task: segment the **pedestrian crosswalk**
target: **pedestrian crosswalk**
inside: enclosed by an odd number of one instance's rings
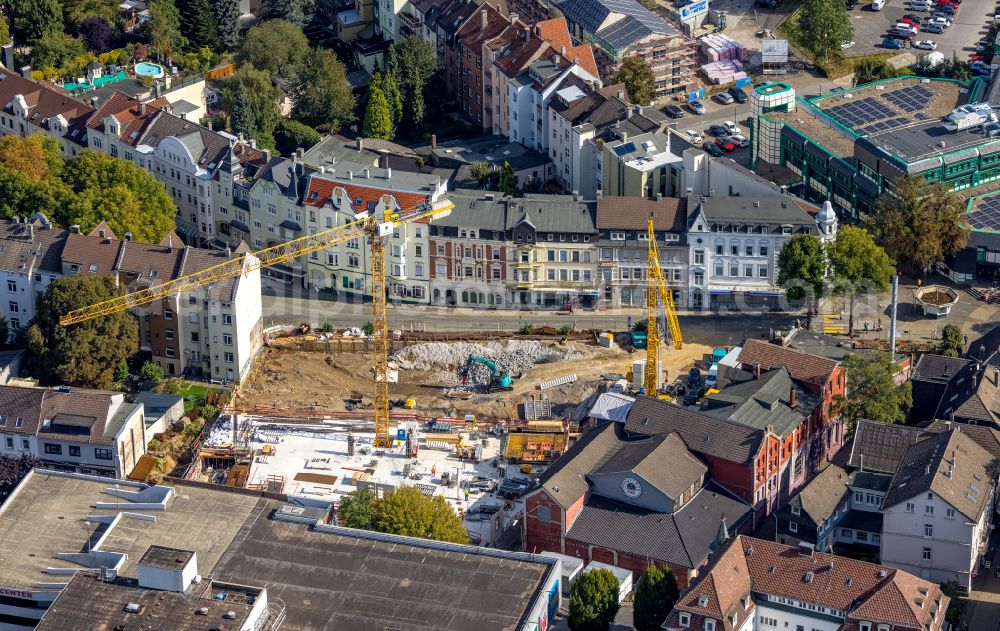
[[[847,334],[847,323],[842,320],[840,314],[823,314],[822,329],[824,334],[838,334],[843,335]]]

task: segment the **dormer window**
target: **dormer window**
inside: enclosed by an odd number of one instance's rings
[[[689,613],[685,612],[680,612],[678,616],[678,622],[681,627],[689,627],[691,618]]]
[[[705,607],[708,605],[709,599],[707,595],[703,594],[701,596],[700,594],[698,601],[698,605],[701,607]]]

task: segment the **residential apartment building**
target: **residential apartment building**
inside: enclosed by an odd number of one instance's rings
[[[86,125],[95,111],[93,107],[71,98],[65,93],[16,74],[10,70],[4,70],[0,66],[0,135],[17,135],[25,137],[37,132],[42,132],[58,141],[64,157],[71,157],[87,146],[87,136]]]
[[[666,197],[680,195],[680,182],[683,165],[683,158],[671,150],[671,133],[658,131],[636,135],[621,131],[618,138],[604,143],[601,161],[602,182],[600,189],[604,196],[652,197],[661,196]]]
[[[508,15],[501,5],[495,6],[487,2],[480,7],[476,16],[466,20],[456,34],[455,46],[457,53],[458,82],[453,86],[457,91],[453,96],[464,116],[484,130],[493,130],[493,110],[486,107],[487,96],[492,97],[492,63],[493,51],[514,40],[528,28],[514,16]]]
[[[941,631],[946,628],[945,615],[950,600],[936,583],[921,579],[907,572],[849,558],[815,552],[807,544],[797,548],[746,536],[737,536],[713,561],[711,566],[682,595],[662,625],[668,631],[748,631],[770,629],[829,631]]]
[[[409,0],[373,0],[372,13],[375,36],[383,40],[391,42],[401,37],[401,29],[403,22],[399,17],[403,8]]]
[[[611,307],[640,307],[646,304],[646,294],[649,244],[647,227],[649,219],[653,219],[663,277],[671,291],[676,305],[687,304],[688,249],[686,244],[687,198],[664,198],[656,199],[629,197],[603,197],[597,200],[596,226],[599,233],[597,241],[601,304]]]
[[[439,201],[447,192],[447,183],[434,175],[394,171],[390,168],[366,167],[341,161],[333,170],[324,166],[309,176],[305,189],[304,227],[310,234],[340,226],[355,220],[357,214],[365,212],[380,217],[386,212],[405,212]],[[425,303],[429,300],[430,263],[427,220],[400,225],[385,239],[386,277],[391,297],[401,301]],[[353,240],[308,255],[307,264],[307,282],[319,289],[328,289],[345,296],[371,296],[371,277],[370,246],[362,240]]]
[[[563,92],[562,101],[575,101],[601,86],[600,80],[589,73],[578,61],[568,60],[560,54],[554,54],[546,58],[542,58],[528,66],[527,70],[508,82],[509,139],[544,154],[550,145],[551,125],[549,107],[558,92]]]
[[[503,198],[494,194],[460,190],[450,197],[456,204],[450,215],[430,224],[430,239],[433,300],[437,304],[480,305],[503,307],[527,305],[553,307],[569,302],[589,306],[597,303],[596,230],[594,226],[595,203],[568,196],[530,194],[520,198]]]
[[[806,234],[827,239],[836,235],[837,217],[829,207],[815,217],[804,210],[802,200],[788,196],[781,197],[753,198],[741,197],[703,198],[691,204],[688,214],[688,242],[690,249],[691,272],[688,307],[693,308],[767,308],[778,304],[785,294],[777,282],[777,257],[784,244],[796,234]]]
[[[682,591],[697,579],[712,554],[725,545],[730,536],[750,527],[753,520],[750,505],[723,489],[712,477],[711,468],[696,451],[687,447],[682,435],[667,433],[632,439],[619,422],[607,422],[588,433],[540,476],[538,483],[525,497],[525,550],[531,552],[547,551],[630,569],[638,574],[653,565],[669,568]]]
[[[655,80],[656,99],[686,94],[693,88],[697,72],[695,47],[693,42],[660,16],[645,7],[636,0],[562,0],[555,5],[566,17],[574,42],[591,42],[597,45],[597,61],[602,80],[609,82],[627,56],[641,55],[652,67]]]
[[[218,282],[206,287],[175,295],[133,310],[139,320],[140,352],[161,367],[167,375],[185,375],[239,382],[248,372],[263,342],[260,273],[255,268],[241,276]],[[184,246],[175,234],[169,234],[159,245],[144,244],[117,237],[104,223],[87,236],[72,228],[66,238],[61,257],[63,275],[112,275],[131,291],[151,286],[203,270],[249,252],[245,245],[235,251],[207,250]]]
[[[946,419],[962,424],[984,426],[1000,431],[1000,353],[994,348],[984,359],[954,358],[931,354],[922,355],[916,365],[912,379],[914,405],[910,415],[913,422],[918,422],[936,419]]]
[[[36,300],[52,280],[62,275],[60,258],[67,231],[54,228],[44,215],[38,214],[26,221],[16,217],[0,223],[0,311],[13,331],[27,325],[35,317]]]
[[[973,577],[986,550],[995,510],[995,494],[996,480],[992,455],[956,427],[951,431],[934,435],[918,442],[907,450],[896,469],[881,508],[884,522],[881,543],[881,563],[908,571],[934,582],[955,581],[963,591],[971,591]]]
[[[0,455],[15,456],[24,453],[35,454],[46,466],[61,470],[119,478],[126,477],[144,453],[146,443],[143,405],[125,402],[124,393],[63,387],[49,389],[0,386]]]
[[[239,175],[245,163],[262,163],[265,159],[264,152],[256,150],[254,140],[246,142],[232,135],[214,131],[176,116],[160,107],[145,103],[117,92],[91,117],[87,125],[88,143],[92,149],[133,162],[162,182],[177,207],[176,223],[178,231],[189,241],[196,244],[214,241],[217,237],[217,223],[231,219],[234,178]]]
[[[371,35],[374,30],[374,15],[376,0],[354,0],[353,5],[348,9],[336,13],[336,32],[339,40],[348,43]]]

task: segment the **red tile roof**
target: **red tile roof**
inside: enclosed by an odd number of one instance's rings
[[[759,365],[764,370],[785,367],[794,380],[822,385],[828,381],[839,364],[835,360],[811,354],[759,340],[747,340],[743,346],[738,360],[745,365],[752,366]]]
[[[557,51],[564,47],[568,50],[573,46],[565,19],[561,17],[557,17],[539,22],[535,26],[535,34],[550,44]]]
[[[29,122],[37,127],[45,127],[43,123],[46,119],[60,115],[67,121],[67,138],[80,145],[86,145],[86,134],[84,130],[87,122],[95,110],[91,107],[71,97],[63,90],[24,78],[8,69],[4,72],[0,72],[0,108],[7,109],[12,100],[18,95],[22,96],[29,110],[28,116]]]
[[[120,123],[120,138],[130,145],[135,146],[145,129],[154,119],[161,109],[151,103],[144,106],[140,100],[116,91],[108,100],[104,102],[87,124],[88,127],[102,132],[107,133],[104,122],[107,117],[112,116]],[[153,103],[158,103],[161,99]]]
[[[387,180],[382,180],[383,184],[375,182],[365,184],[363,180],[353,180],[349,182],[341,179],[322,174],[314,174],[310,178],[303,203],[310,206],[320,207],[329,202],[334,195],[334,189],[343,188],[349,196],[355,212],[366,211],[372,202],[377,207],[381,196],[388,194],[394,196],[397,203],[404,211],[414,209],[431,198],[432,193],[428,191],[405,191],[389,185]]]

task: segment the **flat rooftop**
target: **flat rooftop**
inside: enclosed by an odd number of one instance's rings
[[[270,599],[281,599],[288,608],[282,630],[347,629],[354,631],[485,631],[519,629],[538,591],[544,587],[551,566],[526,555],[334,528],[327,533],[303,524],[271,519],[270,515],[281,507],[281,503],[269,500],[263,514],[249,521],[246,536],[236,540],[213,571],[215,580],[266,584]]]
[[[822,114],[818,115],[799,104],[794,112],[774,112],[767,114],[767,118],[786,123],[841,157],[854,156],[854,136],[865,137],[886,152],[897,156],[908,163],[990,141],[977,131],[950,132],[944,129],[942,118],[967,101],[963,85],[951,81],[908,77],[850,90],[839,90],[807,101]]]
[[[979,231],[1000,233],[1000,195],[995,194],[990,196],[975,198],[969,207],[968,212],[969,223],[971,229]]]
[[[0,507],[0,583],[3,588],[31,590],[39,583],[65,582],[64,577],[44,573],[48,567],[81,568],[76,563],[59,559],[59,553],[86,553],[88,549],[128,554],[128,558],[118,572],[127,576],[136,576],[136,564],[151,544],[193,550],[197,555],[200,573],[206,573],[215,564],[258,503],[258,498],[209,489],[178,487],[166,510],[152,510],[130,507],[132,502],[121,498],[118,508],[96,509],[97,502],[114,502],[114,480],[101,481],[36,470],[23,482],[19,492]],[[130,512],[155,517],[155,522],[123,517],[113,526],[86,520],[88,516],[113,516],[118,512]],[[122,483],[121,490],[134,489]]]

